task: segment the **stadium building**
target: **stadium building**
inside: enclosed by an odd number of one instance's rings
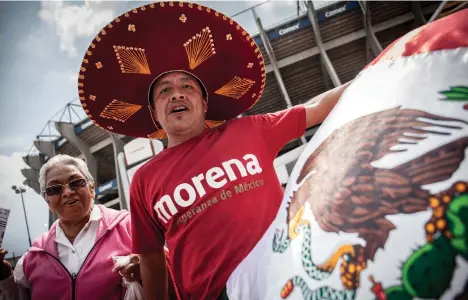
[[[270,28],[264,28],[262,21],[255,12],[256,8],[251,8],[243,13],[252,15],[259,31],[254,37],[264,57],[267,73],[265,90],[260,101],[245,114],[248,115],[274,112],[308,101],[317,95],[352,79],[387,46],[396,39],[415,28],[433,20],[447,15],[466,7],[467,2],[448,1],[374,2],[352,1],[338,1],[319,7],[314,7],[311,2],[298,2],[298,15]],[[85,159],[96,182],[96,202],[117,209],[128,209],[128,186],[133,173],[138,167],[164,148],[164,143],[156,140],[140,139],[108,133],[95,125],[85,116],[79,103],[75,100],[69,103],[55,116],[46,125],[38,135],[31,150],[23,159],[29,167],[21,171],[26,179],[24,183],[39,193],[38,173],[41,166],[51,157],[58,154],[67,154]],[[305,143],[313,136],[319,126],[308,130],[303,138],[292,141],[282,149],[274,163],[281,181],[284,185]],[[49,220],[50,225],[57,217],[51,214]]]

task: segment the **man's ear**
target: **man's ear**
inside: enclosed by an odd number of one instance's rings
[[[204,106],[204,112],[206,113],[208,109],[207,99],[206,101],[204,98],[203,102]]]
[[[153,103],[149,103],[148,106],[148,108],[150,112],[151,118],[152,116],[153,121],[158,121],[157,118],[157,114],[156,116],[154,105]]]

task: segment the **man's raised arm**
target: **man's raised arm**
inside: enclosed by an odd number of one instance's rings
[[[144,254],[140,254],[140,270],[143,287],[144,300],[169,300],[168,291],[168,272],[166,264],[165,254],[162,248],[161,251]]]
[[[309,128],[318,124],[322,123],[336,104],[344,91],[348,86],[351,82],[351,81],[333,89],[323,93],[315,97],[310,101],[304,104],[306,111],[306,128]]]

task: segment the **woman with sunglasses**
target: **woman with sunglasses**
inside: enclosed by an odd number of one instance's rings
[[[0,298],[9,294],[12,299],[26,298],[37,299],[67,299],[80,300],[123,299],[125,291],[122,285],[122,276],[128,281],[140,280],[139,256],[131,254],[131,240],[130,217],[128,211],[118,211],[94,204],[95,188],[94,181],[85,162],[67,155],[58,155],[51,158],[40,170],[39,181],[42,194],[50,209],[60,217],[46,233],[36,240],[26,254],[21,257],[13,272],[7,261],[2,260],[7,250],[0,249],[1,274],[0,283]],[[130,256],[130,263],[124,267],[113,269],[113,256]]]

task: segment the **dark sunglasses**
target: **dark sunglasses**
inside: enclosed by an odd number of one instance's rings
[[[88,180],[84,179],[75,179],[66,184],[59,184],[47,187],[45,190],[46,195],[49,196],[53,196],[60,195],[62,192],[64,187],[67,186],[71,189],[75,191],[86,186]]]

